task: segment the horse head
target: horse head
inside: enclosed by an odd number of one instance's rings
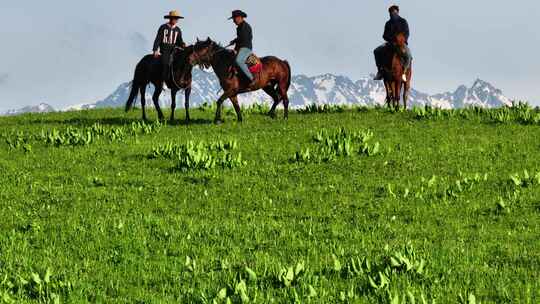
[[[214,56],[219,49],[222,48],[221,46],[208,37],[207,39],[202,41],[198,39],[196,43],[192,46],[192,50],[188,57],[188,62],[192,65],[196,65],[209,66],[211,63]]]
[[[401,48],[402,48],[407,45],[407,40],[405,34],[403,33],[398,33],[395,37],[395,45],[396,45]]]

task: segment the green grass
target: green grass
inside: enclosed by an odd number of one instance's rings
[[[225,125],[213,126],[211,107],[193,111],[193,125],[139,125],[140,112],[125,114],[119,110],[100,110],[0,118],[0,303],[40,302],[145,303],[306,303],[414,303],[470,303],[540,303],[540,127],[532,115],[510,110],[416,111],[392,113],[381,109],[348,109],[292,113],[288,121],[270,119],[253,111],[246,113],[244,124],[237,123],[229,109]],[[359,134],[374,133],[366,144]]]

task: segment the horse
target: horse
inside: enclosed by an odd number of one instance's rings
[[[400,50],[406,46],[406,37],[402,32],[396,35],[394,45],[388,46],[391,48],[391,54],[390,67],[384,68],[384,83],[386,90],[386,102],[389,108],[394,107],[395,110],[399,109],[402,89],[403,87],[403,98],[404,108],[407,109],[407,103],[411,86],[412,72],[412,66],[407,70],[406,75],[407,81],[404,82],[402,78],[404,68],[399,54]]]
[[[269,56],[261,58],[263,66],[262,71],[255,76],[255,85],[250,87],[249,82],[236,65],[234,52],[224,47],[209,38],[205,41],[197,41],[193,47],[193,51],[188,58],[189,65],[198,65],[204,67],[211,66],[219,80],[224,93],[217,99],[217,108],[215,118],[215,123],[218,124],[222,123],[221,115],[223,102],[227,99],[230,99],[236,112],[238,122],[242,121],[242,115],[238,100],[238,95],[244,93],[255,91],[262,89],[272,98],[274,102],[268,114],[272,119],[276,117],[275,110],[282,100],[284,107],[284,118],[288,119],[289,102],[288,93],[291,83],[291,68],[288,62],[273,56]]]
[[[126,113],[131,109],[139,91],[141,96],[142,116],[143,120],[147,121],[145,106],[146,102],[145,98],[146,88],[149,83],[153,84],[155,89],[152,99],[158,114],[158,119],[164,121],[164,116],[159,105],[159,98],[163,89],[163,75],[162,71],[163,67],[160,58],[157,58],[152,55],[145,55],[137,65],[135,71],[131,87],[131,91],[125,107]],[[183,88],[185,95],[186,124],[190,122],[189,107],[192,84],[192,70],[193,66],[188,64],[187,57],[192,51],[193,47],[190,46],[183,50],[176,48],[173,54],[173,62],[171,66],[171,77],[166,83],[171,90],[171,111],[170,122],[174,121],[174,117],[176,108],[176,93]]]

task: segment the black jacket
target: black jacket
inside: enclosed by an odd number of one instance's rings
[[[235,49],[238,51],[241,48],[247,48],[251,50],[253,49],[253,34],[251,26],[245,21],[238,25],[237,28],[237,38],[233,41],[235,45]]]
[[[392,15],[391,19],[386,23],[383,37],[383,39],[388,42],[394,42],[395,36],[400,33],[404,33],[405,37],[408,42],[410,32],[409,31],[409,26],[407,20],[406,20],[398,15]]]
[[[177,46],[178,47],[184,47],[184,42],[182,37],[182,33],[178,25],[173,28],[168,24],[162,24],[158,30],[156,38],[154,42],[153,49],[154,52],[165,47]]]

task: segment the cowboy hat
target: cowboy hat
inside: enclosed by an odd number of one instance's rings
[[[240,10],[235,10],[232,12],[232,16],[228,19],[234,19],[236,17],[241,17],[246,18],[247,16],[248,15],[244,12]]]
[[[171,11],[170,11],[168,15],[164,16],[165,19],[184,19],[177,10],[173,10]]]

